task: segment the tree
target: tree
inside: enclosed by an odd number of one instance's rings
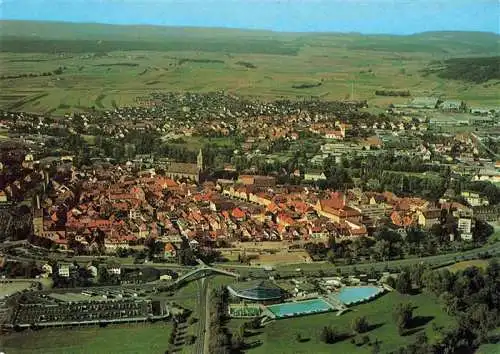
[[[440,299],[442,301],[444,310],[447,314],[452,315],[456,315],[460,308],[460,300],[452,294],[448,292],[445,292],[441,294]]]
[[[239,337],[244,338],[246,335],[246,323],[244,323],[239,326],[238,331],[237,333]]]
[[[351,329],[352,327],[353,332],[358,333],[358,334],[367,332],[369,328],[369,325],[367,320],[365,316],[360,316],[355,318],[354,318],[351,324]]]
[[[244,347],[245,345],[244,338],[240,333],[236,333],[238,334],[233,335],[231,339],[231,346],[232,352],[237,352],[241,351]]]
[[[394,289],[396,286],[396,279],[392,276],[388,276],[385,281],[386,284],[390,287]]]
[[[335,327],[329,326],[324,326],[320,334],[320,340],[328,344],[332,344],[336,342],[339,338],[339,334]]]
[[[373,248],[374,253],[377,260],[386,260],[389,258],[390,254],[390,242],[386,240],[379,240],[381,241],[377,241],[377,242]]]
[[[296,333],[296,341],[300,343],[302,341],[302,337],[300,333]]]
[[[393,315],[394,320],[398,328],[399,335],[403,335],[404,330],[408,328],[413,318],[413,307],[411,303],[399,303],[395,308]]]
[[[410,273],[409,272],[405,270],[400,273],[396,281],[396,290],[402,294],[408,294],[411,292],[412,288]]]
[[[375,340],[375,342],[373,344],[371,353],[374,354],[379,354],[381,351],[380,346],[380,342],[377,340]]]

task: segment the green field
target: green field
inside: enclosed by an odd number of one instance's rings
[[[381,343],[382,353],[390,352],[414,341],[416,334],[424,330],[430,341],[436,336],[432,324],[446,327],[452,324],[454,320],[443,312],[436,298],[422,294],[411,296],[390,293],[372,302],[354,307],[352,311],[337,317],[335,313],[328,313],[275,321],[263,329],[258,330],[257,334],[247,338],[247,342],[262,341],[262,345],[246,351],[250,354],[271,353],[275,354],[304,353],[371,353],[371,347],[367,344],[360,346],[351,343],[351,338],[361,338],[361,336],[351,336],[351,321],[358,316],[365,316],[372,328],[367,334],[372,342],[378,339]],[[415,308],[414,315],[417,319],[416,326],[410,330],[410,334],[401,337],[392,318],[393,307],[398,303],[411,301]],[[320,342],[319,337],[322,328],[327,325],[332,325],[342,332],[349,334],[349,338],[331,345]],[[235,332],[243,320],[232,320],[229,325]],[[300,343],[296,339],[298,333],[306,340]]]
[[[453,272],[462,271],[467,268],[470,267],[475,267],[480,268],[484,270],[488,266],[489,262],[490,261],[486,260],[476,259],[478,260],[465,261],[456,263],[450,266],[445,267]]]
[[[86,354],[143,353],[147,354],[164,353],[168,346],[168,339],[173,326],[169,323],[163,323],[147,324],[121,325],[108,326],[107,328],[89,327],[76,329],[46,329],[34,332],[28,331],[6,335],[0,337],[0,349],[7,353],[21,354],[28,353],[65,354]]]
[[[485,33],[431,33],[409,36],[364,36],[356,34],[299,34],[213,29],[185,29],[162,27],[137,27],[0,21],[3,39],[0,54],[0,76],[51,72],[60,67],[64,68],[61,75],[11,78],[0,80],[0,108],[38,112],[54,112],[58,114],[95,108],[102,109],[135,104],[135,98],[157,91],[192,91],[203,92],[223,89],[232,93],[269,99],[285,96],[290,98],[315,96],[327,99],[349,99],[353,83],[355,99],[366,99],[373,105],[384,106],[390,102],[398,103],[405,102],[407,98],[375,96],[375,89],[408,89],[413,96],[437,94],[464,100],[472,104],[495,104],[498,97],[494,80],[481,84],[442,79],[433,74],[425,76],[422,71],[431,61],[460,56],[494,55],[499,36]],[[314,87],[294,88],[301,85]]]

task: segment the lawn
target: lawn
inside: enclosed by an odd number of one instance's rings
[[[459,262],[454,264],[446,267],[448,269],[452,272],[462,271],[463,270],[469,267],[470,267],[474,266],[479,268],[484,269],[488,266],[489,261],[485,260],[477,259],[478,260],[474,260]]]
[[[195,281],[191,281],[175,292],[175,297],[179,299],[174,301],[181,306],[191,310],[197,313],[197,307],[198,301],[197,299],[199,291],[199,284]]]
[[[250,354],[271,353],[275,354],[302,353],[371,353],[371,347],[367,344],[359,347],[351,343],[352,336],[340,342],[330,345],[324,343],[319,340],[320,331],[324,326],[331,325],[335,327],[340,331],[347,333],[351,332],[350,325],[354,317],[365,315],[372,328],[367,334],[372,342],[377,338],[381,343],[382,352],[387,353],[413,341],[418,332],[425,331],[431,340],[435,335],[432,324],[434,323],[438,326],[449,326],[454,320],[443,312],[435,298],[424,294],[409,296],[401,295],[397,293],[390,293],[372,302],[353,307],[353,310],[340,316],[336,316],[336,313],[329,313],[300,317],[292,319],[277,320],[247,339],[247,342],[259,341],[263,344],[247,351]],[[416,322],[409,335],[403,336],[399,335],[395,324],[392,318],[392,312],[396,303],[411,301],[415,307],[414,314]],[[234,331],[244,321],[240,320],[231,320],[229,325]],[[305,339],[300,343],[295,340],[298,333]]]
[[[91,327],[68,329],[44,329],[36,332],[28,331],[2,336],[0,340],[0,348],[8,354],[25,353],[63,354],[126,353],[143,353],[147,354],[164,353],[168,346],[168,339],[173,326],[169,323],[163,323],[147,324],[114,325],[105,328]]]

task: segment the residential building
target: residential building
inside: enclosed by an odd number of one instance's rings
[[[313,181],[313,182],[322,180],[326,180],[326,175],[321,171],[309,171],[304,173],[304,180],[307,181]]]
[[[472,219],[470,218],[459,218],[458,220],[458,224],[457,228],[460,233],[460,237],[464,240],[472,240]]]
[[[70,275],[70,265],[66,264],[60,264],[58,270],[58,275],[61,277],[68,278]]]

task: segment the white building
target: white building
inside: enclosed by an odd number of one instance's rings
[[[117,275],[121,275],[121,268],[119,267],[109,267],[107,270],[108,274]]]
[[[68,265],[60,265],[58,271],[58,275],[61,277],[63,277],[68,278],[70,275],[70,266]]]
[[[461,193],[461,195],[470,205],[474,207],[481,206],[487,206],[489,203],[487,199],[482,197],[477,193],[465,191]]]
[[[91,265],[87,267],[87,269],[93,278],[96,278],[98,274],[98,270],[96,266]]]
[[[458,229],[460,233],[461,238],[464,240],[472,240],[472,219],[468,218],[459,218],[458,221]]]

